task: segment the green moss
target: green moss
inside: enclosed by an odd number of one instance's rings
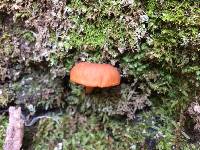
[[[63,144],[63,149],[73,149],[82,148],[87,150],[92,149],[120,149],[129,148],[133,144],[137,142],[142,141],[143,138],[141,134],[137,134],[142,132],[144,126],[140,125],[141,129],[136,131],[134,126],[133,128],[131,125],[113,120],[111,120],[105,124],[100,122],[99,117],[91,116],[87,118],[84,116],[76,116],[79,118],[73,118],[69,116],[65,116],[67,117],[62,118],[60,124],[57,124],[49,120],[42,120],[39,125],[37,133],[34,139],[34,149],[48,149],[51,145],[51,147],[55,147],[59,142]],[[51,142],[48,140],[51,139]],[[112,132],[112,134],[108,132]],[[139,127],[139,125],[136,126]]]
[[[148,71],[147,69],[149,65],[144,63],[143,64],[143,60],[145,57],[145,53],[146,52],[142,51],[136,54],[129,53],[125,55],[122,58],[121,56],[122,67],[127,68],[128,70],[128,74],[131,75],[138,77],[138,78],[147,71]]]
[[[10,100],[8,96],[7,90],[5,89],[1,90],[0,91],[0,106],[2,107],[3,106],[7,106],[7,105],[10,101]]]
[[[32,32],[28,31],[26,32],[24,32],[24,34],[22,36],[24,39],[30,42],[35,42],[36,39],[35,38]]]
[[[180,63],[180,59],[184,60],[183,56],[187,55],[188,59],[191,57],[190,52],[195,53],[199,49],[197,45],[195,48],[195,42],[198,42],[198,36],[199,30],[198,26],[200,18],[197,14],[199,13],[198,3],[192,2],[185,2],[187,1],[181,2],[176,1],[168,2],[163,2],[162,5],[152,0],[147,5],[147,11],[150,18],[149,29],[153,36],[153,50],[157,52],[159,61],[163,63],[165,62],[175,69],[177,68]],[[194,48],[190,47],[190,43],[194,45]],[[170,60],[171,63],[167,63]],[[180,67],[184,67],[181,64]]]
[[[123,24],[118,24],[113,20],[107,20],[105,19],[100,22],[92,23],[87,22],[85,19],[80,19],[78,22],[77,27],[80,28],[75,30],[83,30],[81,31],[74,31],[69,34],[70,40],[70,44],[74,47],[80,48],[86,45],[86,46],[88,45],[95,48],[102,48],[106,43],[110,43],[109,38],[111,37],[115,39],[116,40],[120,40],[124,38],[125,30]],[[81,32],[83,33],[78,33]]]
[[[109,48],[113,48],[114,44],[116,46],[123,47],[125,43],[123,43],[127,40],[129,42],[130,46],[134,47],[136,43],[135,38],[135,34],[128,26],[122,18],[120,20],[119,15],[120,13],[123,14],[123,11],[121,7],[120,1],[115,1],[106,0],[108,1],[104,1],[100,2],[100,1],[90,4],[86,2],[79,1],[75,1],[75,2],[69,5],[69,9],[75,13],[69,16],[69,17],[73,24],[73,28],[69,32],[68,37],[69,35],[69,45],[76,48],[81,50],[89,48],[94,49],[102,49],[104,45],[108,45]]]
[[[21,23],[33,13],[34,29],[32,30],[36,31],[40,25],[41,19],[44,16],[45,28],[50,37],[46,39],[40,39],[46,44],[40,43],[41,49],[46,48],[51,52],[46,59],[52,68],[61,64],[65,66],[68,75],[71,68],[77,61],[87,61],[101,63],[111,63],[117,66],[120,71],[123,78],[122,82],[126,81],[129,87],[135,78],[139,81],[135,88],[140,92],[149,94],[154,106],[161,108],[153,111],[162,116],[164,124],[157,129],[164,135],[157,145],[158,149],[170,149],[175,138],[174,131],[175,121],[181,110],[185,110],[187,104],[199,89],[200,72],[199,41],[200,3],[196,1],[176,1],[178,0],[166,1],[151,0],[145,1],[135,1],[131,4],[124,4],[120,1],[106,0],[102,1],[88,0],[74,0],[66,4],[64,3],[63,11],[58,11],[56,1],[54,5],[49,0],[44,7],[38,2],[30,2],[27,8],[20,4],[22,10],[18,10],[14,15],[13,19]],[[86,123],[76,126],[76,130],[71,133],[69,124],[74,120],[69,116],[63,118],[60,125],[58,125],[50,120],[42,120],[38,128],[38,132],[35,136],[34,143],[36,149],[49,149],[61,142],[73,149],[77,149],[78,146],[87,149],[104,149],[110,147],[110,149],[120,148],[123,149],[129,149],[133,141],[133,146],[143,142],[146,135],[142,132],[147,127],[146,122],[142,124],[133,126],[126,124],[124,120],[120,122],[111,119],[107,119],[107,123],[103,124],[98,117],[91,116]],[[69,84],[70,88],[66,101],[71,106],[81,106],[81,111],[90,115],[100,109],[105,110],[110,105],[121,100],[126,102],[126,97],[122,100],[120,96],[114,97],[109,90],[102,91],[98,89],[92,95],[85,98],[83,87]],[[14,46],[12,39],[20,33],[10,26],[9,32],[5,31],[0,38],[0,48],[3,49],[1,59],[2,61],[6,57],[13,65],[15,55],[13,54]],[[107,127],[112,128],[119,141],[116,140],[111,144],[106,140],[107,134]],[[30,30],[22,35],[23,39],[34,43],[36,39]],[[42,100],[39,104],[41,107],[53,105],[55,101],[48,96],[48,101]],[[88,99],[96,104],[94,112],[89,109],[85,111]],[[37,87],[41,87],[38,91],[43,88],[39,81],[36,85],[30,84],[31,94],[36,92]],[[5,94],[0,99],[0,105],[7,104],[7,95]],[[22,90],[19,85],[13,85],[14,90]],[[103,125],[103,129],[96,130],[95,127],[99,124]],[[59,17],[51,16],[46,14],[59,14]],[[126,89],[122,85],[121,92],[126,92]],[[146,21],[141,21],[141,17],[146,17]],[[12,2],[7,5],[9,10],[11,4],[16,2]],[[58,23],[56,28],[51,24]],[[6,18],[1,18],[2,23]],[[61,26],[67,26],[66,30]],[[148,113],[146,119],[151,116]],[[50,138],[54,142],[48,142]],[[1,5],[7,1],[2,1]],[[59,89],[55,85],[54,89]],[[55,99],[60,100],[60,97]]]
[[[6,129],[8,122],[7,116],[6,118],[4,115],[0,115],[0,120],[1,124],[0,127],[0,147],[3,147],[4,142],[6,133]]]
[[[3,49],[2,54],[1,53],[0,57],[4,57],[4,55],[7,56],[11,55],[13,51],[13,49],[14,47],[12,42],[11,41],[12,36],[8,33],[7,32],[3,33],[4,34],[0,37],[0,41],[2,44],[0,46],[1,49]]]
[[[72,32],[70,37],[70,41],[72,45],[76,47],[76,46],[78,47],[84,45],[84,44],[89,45],[96,47],[97,46],[101,46],[105,43],[106,37],[106,33],[103,29],[102,27],[98,28],[97,29],[94,25],[90,24],[86,24],[85,22],[80,22],[81,26],[78,26],[81,28],[82,25],[83,29],[82,29],[85,35],[83,36],[82,36],[78,34],[76,33],[78,32]],[[74,45],[75,44],[77,45]]]
[[[133,122],[127,122],[121,118],[110,118],[105,121],[99,114],[97,115],[84,116],[77,113],[74,117],[67,115],[61,118],[59,124],[51,120],[47,119],[41,120],[37,128],[37,132],[34,137],[34,144],[33,149],[45,149],[55,148],[60,143],[63,147],[64,150],[71,149],[76,149],[81,148],[86,150],[95,149],[109,149],[113,150],[118,149],[129,149],[134,147],[139,150],[142,147],[148,148],[150,145],[144,141],[151,140],[155,140],[156,144],[156,148],[170,150],[175,144],[176,139],[175,132],[177,126],[175,120],[169,117],[165,110],[166,109],[154,107],[151,112],[145,112],[137,116],[137,119]],[[181,143],[181,148],[185,148],[187,147],[194,146],[193,144],[189,145],[183,140]]]

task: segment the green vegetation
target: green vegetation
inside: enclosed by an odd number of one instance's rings
[[[8,119],[3,115],[1,115],[0,118],[1,125],[0,126],[0,145],[1,149],[3,146],[5,137],[6,129],[8,123]]]
[[[158,143],[157,148],[166,149],[170,149],[174,142],[175,137],[173,134],[173,130],[174,126],[171,119],[166,116],[162,115],[161,118],[159,116],[155,117],[156,114],[152,111],[153,112],[147,112],[137,117],[140,122],[127,122],[123,119],[118,118],[111,118],[108,120],[103,122],[99,116],[93,115],[87,117],[79,114],[76,114],[73,118],[67,115],[60,119],[60,124],[57,124],[51,120],[47,119],[41,120],[37,128],[37,133],[34,138],[34,149],[48,149],[51,147],[56,147],[60,143],[62,143],[64,149],[76,149],[80,148],[88,150],[91,149],[126,149],[139,149],[142,147],[146,147],[150,146],[146,143],[145,144],[145,139],[156,140],[154,139],[159,139]]]
[[[195,149],[195,144],[187,144],[187,138],[179,132],[185,123],[180,121],[181,116],[195,96],[199,96],[200,64],[199,52],[200,48],[200,30],[199,26],[200,20],[200,1],[179,1],[137,0],[133,1],[109,0],[100,1],[90,0],[74,0],[70,2],[62,1],[47,1],[45,5],[41,2],[8,1],[4,0],[0,4],[0,17],[0,49],[4,49],[0,53],[0,82],[3,86],[4,93],[0,95],[0,105],[4,107],[8,102],[10,97],[17,102],[25,97],[25,107],[31,106],[45,108],[71,106],[76,108],[82,118],[86,117],[86,121],[82,122],[75,117],[67,116],[61,119],[61,123],[57,124],[50,120],[41,120],[38,126],[38,130],[34,137],[33,145],[35,149],[48,149],[61,143],[65,146],[74,149],[82,148],[87,149],[133,149],[142,147],[150,139],[154,139],[159,136],[156,140],[156,148],[169,150],[175,145],[181,145],[185,149]],[[68,77],[70,69],[77,61],[85,61],[101,63],[110,63],[118,68],[123,78],[121,86],[109,89],[97,89],[90,95],[85,95],[82,86],[75,85],[66,79],[65,85],[67,89],[63,88],[62,78]],[[143,119],[134,124],[127,123],[125,119],[114,119],[119,112],[130,119],[130,114],[135,116],[135,111],[142,110],[147,107],[151,109],[147,112],[140,112],[136,114],[136,118],[141,115]],[[147,122],[151,116],[158,116],[162,123],[157,120]],[[109,138],[108,129],[112,131],[113,137]],[[147,128],[153,128],[154,132],[150,134]],[[63,68],[65,75],[60,75]],[[50,138],[52,142],[48,143]],[[145,98],[140,99],[143,95]]]
[[[8,106],[6,105],[10,102],[7,91],[5,90],[1,90],[0,93],[0,106]]]
[[[35,42],[35,38],[32,32],[26,31],[28,32],[24,32],[24,34],[22,36],[24,39],[30,42]]]

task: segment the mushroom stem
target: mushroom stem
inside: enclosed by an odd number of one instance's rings
[[[94,88],[95,87],[91,87],[87,86],[85,88],[85,92],[88,94],[92,92]]]

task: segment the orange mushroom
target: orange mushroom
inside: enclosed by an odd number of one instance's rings
[[[109,64],[100,64],[94,63],[82,62],[77,64],[71,69],[70,74],[70,81],[83,85],[86,87],[86,93],[91,93],[94,88],[97,87],[101,88],[115,86],[120,84],[120,75],[117,69],[111,65]]]

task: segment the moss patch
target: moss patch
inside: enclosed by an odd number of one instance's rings
[[[0,147],[3,147],[5,137],[6,133],[6,130],[8,122],[8,118],[3,115],[0,115],[0,123],[1,121],[0,130]]]

